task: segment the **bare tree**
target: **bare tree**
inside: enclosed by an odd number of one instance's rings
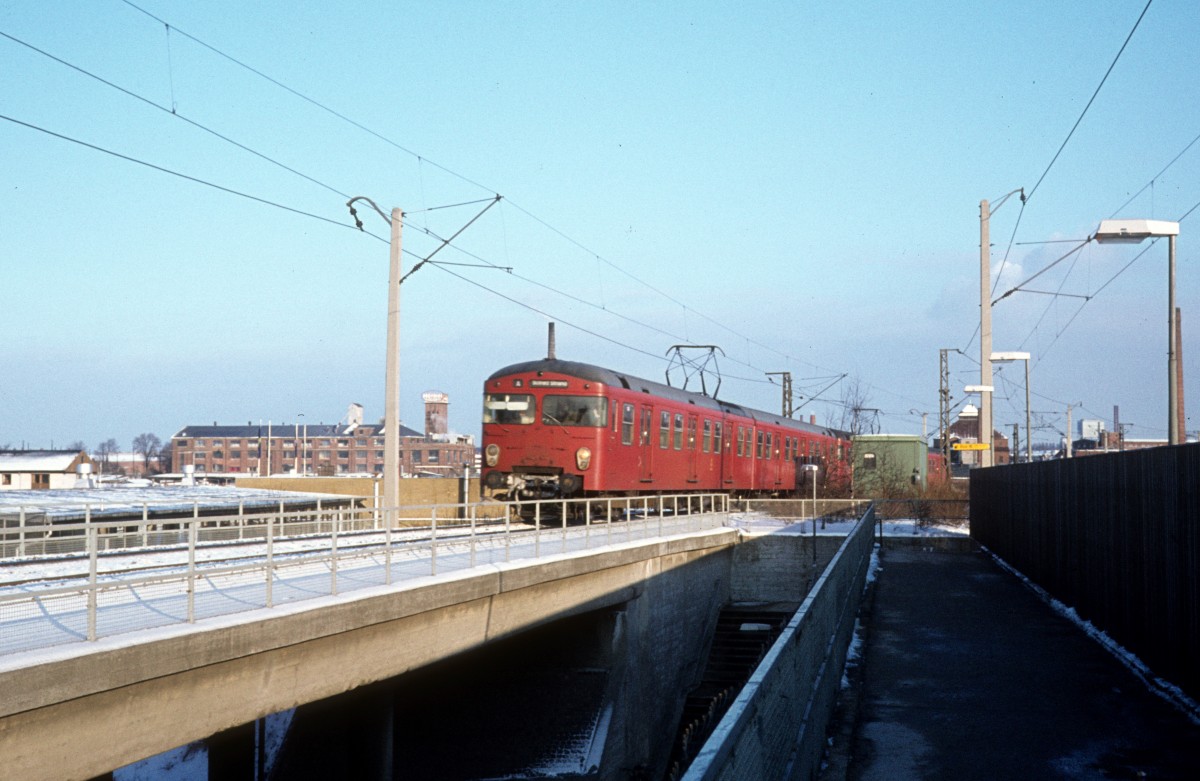
[[[840,421],[836,427],[854,436],[879,433],[878,409],[869,406],[870,401],[868,393],[859,377],[855,376],[844,381],[841,394],[841,410]]]
[[[82,451],[87,451],[87,446],[84,442],[80,440],[76,440],[68,444],[66,447],[67,450]]]
[[[143,433],[136,436],[133,441],[133,452],[138,455],[142,456],[146,470],[149,471],[151,459],[156,457],[161,447],[161,439],[152,433]]]
[[[170,472],[172,469],[172,449],[169,447],[161,447],[157,456],[157,467],[159,472]]]
[[[98,444],[95,451],[100,460],[100,470],[103,475],[110,462],[111,456],[119,451],[119,445],[115,439],[110,438]]]

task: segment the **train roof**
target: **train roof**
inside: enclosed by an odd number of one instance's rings
[[[849,435],[845,432],[804,422],[677,388],[664,384],[590,364],[556,359],[541,359],[511,365],[498,370],[488,377],[488,381],[511,375],[541,372],[551,372],[600,383],[614,387],[621,387],[719,412],[746,416],[758,421],[766,422],[814,434],[849,440]]]

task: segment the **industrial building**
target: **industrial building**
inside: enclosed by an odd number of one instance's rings
[[[358,474],[373,475],[382,474],[384,467],[384,423],[364,424],[362,405],[352,404],[341,422],[334,424],[296,422],[236,425],[188,425],[174,435],[170,443],[172,468],[175,472],[194,471],[197,478],[213,475],[277,475],[284,474],[330,476]],[[474,438],[468,435],[451,435],[448,426],[448,395],[438,392],[423,393],[425,405],[425,429],[423,433],[400,425],[400,470],[404,476],[460,476],[475,465],[476,456]]]

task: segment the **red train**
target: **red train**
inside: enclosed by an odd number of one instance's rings
[[[742,495],[791,495],[811,484],[803,466],[816,464],[820,480],[844,480],[848,472],[849,442],[845,433],[752,409],[585,363],[548,359],[511,365],[492,374],[485,382],[483,429],[485,487],[511,500],[669,492],[726,492]]]

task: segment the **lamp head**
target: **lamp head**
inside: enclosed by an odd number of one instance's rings
[[[1149,237],[1177,236],[1179,232],[1179,223],[1159,220],[1133,219],[1102,220],[1093,238],[1099,242],[1104,243],[1137,244]]]

